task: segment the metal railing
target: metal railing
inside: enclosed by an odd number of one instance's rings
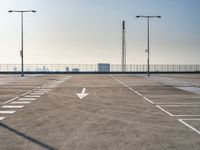
[[[25,64],[24,67],[24,71],[27,72],[99,72],[98,64]],[[150,66],[150,72],[200,72],[200,65],[196,65],[170,64],[153,64],[151,65]],[[20,72],[21,70],[21,65],[19,64],[0,64],[0,72]],[[126,66],[126,72],[146,72],[147,70],[147,65],[143,64],[129,64],[127,65]],[[107,72],[122,72],[122,68],[120,64],[110,64],[109,67],[110,68],[109,71],[104,71]]]

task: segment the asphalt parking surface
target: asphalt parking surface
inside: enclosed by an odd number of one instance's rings
[[[200,95],[199,91],[200,85],[200,74],[154,75],[147,77],[144,75],[93,75],[67,74],[65,75],[28,75],[23,78],[16,75],[0,75],[0,149],[3,150],[41,150],[45,149],[52,150],[132,150],[200,150]],[[89,94],[81,99],[76,94]]]

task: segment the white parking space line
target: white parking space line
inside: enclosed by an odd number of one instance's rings
[[[17,100],[24,101],[29,101],[36,100],[36,98],[20,98]]]
[[[17,111],[0,111],[0,114],[12,114],[16,112]]]
[[[50,91],[37,91],[33,93],[41,93],[45,94],[49,92]]]
[[[41,96],[47,93],[30,93],[30,95],[39,95]]]
[[[21,96],[22,96],[26,95],[35,90],[36,89],[32,90],[20,95]]]
[[[112,78],[121,84],[126,87],[130,90],[137,94],[137,95],[141,96],[146,100],[152,104],[153,104],[159,109],[170,116],[175,117],[199,117],[200,115],[200,114],[198,115],[187,115],[189,114],[181,115],[176,115],[171,113],[163,108],[164,107],[182,107],[186,106],[193,107],[199,107],[200,105],[200,103],[198,102],[193,102],[195,103],[189,102],[164,102],[166,103],[160,102],[154,103],[153,101],[147,98],[140,93],[130,87],[118,79],[111,75]],[[188,120],[200,120],[200,119],[195,118],[191,119],[192,118],[188,119],[189,118],[185,119],[178,119],[179,123],[180,122],[194,131],[199,134],[200,134],[200,131],[195,128],[187,123],[185,122]]]
[[[6,117],[0,117],[0,121],[4,119]]]
[[[164,112],[171,116],[178,117],[185,117],[183,116],[188,117],[196,117],[200,116],[200,114],[198,115],[190,115],[186,114],[180,115],[173,114],[168,111],[162,107],[158,105],[155,106],[157,107]],[[183,105],[173,105],[171,106],[173,107],[181,106]],[[170,106],[172,105],[163,105],[161,106]],[[187,105],[185,106],[189,106],[191,105]]]
[[[38,91],[34,93],[47,93],[51,91],[38,90]]]
[[[155,103],[153,102],[149,99],[144,96],[143,97],[144,99],[148,101],[152,104]]]
[[[43,85],[39,88],[41,88],[44,87],[50,84],[51,83],[47,83]]]
[[[174,104],[170,104],[168,105],[163,105],[161,106],[168,107],[200,107],[200,105],[195,105],[197,104],[193,105],[195,104],[189,105],[178,105],[180,104],[176,105]]]
[[[20,97],[15,97],[3,103],[6,104],[10,102],[15,100],[16,99]]]
[[[25,106],[23,105],[6,105],[2,106],[2,108],[23,108]]]
[[[43,88],[43,89],[47,89],[51,90],[52,89],[46,86],[44,87]]]
[[[41,87],[41,86],[38,87],[25,93],[20,95],[20,96],[24,96],[32,92],[37,90],[37,89]]]
[[[36,91],[33,93],[38,93],[41,94],[39,93],[45,94],[49,92],[45,91]]]
[[[30,98],[39,98],[41,96],[39,95],[27,95],[23,97]]]
[[[29,94],[45,94],[47,92],[41,92],[43,91],[39,92],[33,92]]]
[[[58,86],[47,86],[50,88],[56,88]]]
[[[142,94],[138,93],[140,92],[135,91],[134,92],[140,96],[142,96]]]
[[[45,91],[49,92],[51,90],[49,89],[40,89],[37,91]]]
[[[197,102],[191,103],[193,102],[189,103],[185,102],[187,103],[184,102],[168,102],[164,103],[158,102],[154,104],[159,105],[180,105],[178,106],[183,105],[188,105],[186,106],[191,105],[200,105],[200,103],[195,103]]]
[[[178,119],[179,123],[180,122],[194,131],[199,134],[200,134],[200,131],[195,128],[184,121],[188,120],[192,120],[190,119]],[[194,120],[200,120],[200,119],[191,119]]]
[[[144,96],[132,88],[127,85],[123,82],[111,75],[112,78],[121,84],[126,87],[130,90],[137,94],[138,95],[144,98],[144,99],[152,104],[154,104],[154,102]]]
[[[184,114],[186,115],[174,115],[172,116],[179,117],[199,117],[200,115],[190,115]]]
[[[49,92],[51,90],[49,89],[38,89],[37,91],[45,92]],[[36,92],[35,90],[34,92]]]
[[[60,83],[58,84],[51,84],[48,86],[56,86],[60,85]]]
[[[164,109],[158,105],[155,106],[164,112],[171,116],[175,116],[174,115]]]
[[[29,104],[31,102],[29,101],[15,101],[10,104]]]
[[[19,96],[15,97],[3,103],[6,104],[13,101],[18,98],[20,97]],[[36,90],[37,89],[33,89],[33,90],[26,92],[20,95],[20,96],[24,96]],[[41,88],[49,84],[48,82],[47,84],[45,84],[37,88]]]
[[[72,77],[70,76],[68,77],[63,79],[59,81],[48,83],[45,84],[29,91],[20,95],[20,96],[15,97],[3,103],[8,105],[1,106],[3,107],[0,108],[5,109],[11,109],[15,108],[15,109],[19,108],[23,108],[25,106],[21,104],[27,104],[32,103],[30,102],[36,100],[36,98],[38,98],[42,95],[46,94],[47,93],[52,90],[49,88],[54,88],[56,87],[68,79]],[[16,112],[15,110],[0,110],[0,114],[12,114]],[[0,117],[0,120],[2,120],[6,117]],[[15,105],[11,105],[7,104],[8,103],[13,104],[17,104]],[[16,100],[18,101],[13,101]]]
[[[200,118],[189,118],[185,119],[180,119],[183,120],[188,121],[186,120],[191,121],[200,121]]]
[[[47,88],[55,88],[57,86],[47,86]]]
[[[29,93],[32,95],[44,95],[46,93]]]
[[[38,90],[33,92],[37,92],[46,93],[50,91],[42,90]]]

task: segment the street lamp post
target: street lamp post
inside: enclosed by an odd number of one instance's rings
[[[149,74],[150,70],[149,59],[150,54],[149,45],[149,19],[152,18],[161,18],[161,16],[136,16],[136,18],[141,18],[139,17],[143,18],[147,18],[147,50],[144,52],[147,52],[147,75],[150,76],[150,72]]]
[[[24,49],[23,42],[23,14],[26,12],[31,12],[35,13],[37,11],[33,10],[22,10],[24,11],[16,10],[11,10],[7,11],[10,13],[15,12],[21,13],[21,49],[20,53],[21,57],[21,77],[24,77],[24,64],[23,49]]]

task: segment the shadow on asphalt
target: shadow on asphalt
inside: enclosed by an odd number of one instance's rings
[[[24,138],[29,141],[36,144],[45,149],[50,150],[57,150],[57,149],[44,143],[42,143],[42,142],[35,139],[17,130],[12,128],[5,124],[1,123],[0,122],[0,127],[2,127],[14,133],[19,136]]]

